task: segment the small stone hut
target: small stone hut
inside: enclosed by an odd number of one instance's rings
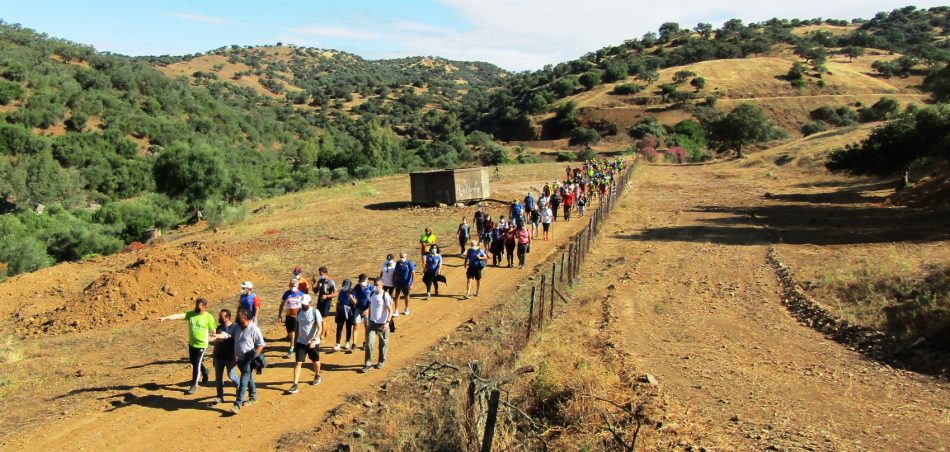
[[[439,170],[410,173],[412,203],[427,205],[466,203],[485,199],[490,196],[489,179],[487,170],[483,167],[477,168],[466,168],[450,170]]]

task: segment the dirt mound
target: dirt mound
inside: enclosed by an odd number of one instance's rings
[[[138,258],[123,268],[100,275],[79,294],[65,297],[61,306],[29,317],[19,313],[14,316],[17,333],[23,336],[42,334],[56,334],[88,330],[99,327],[133,322],[190,309],[194,300],[200,296],[214,301],[235,293],[236,281],[252,278],[239,263],[213,246],[197,242],[190,242],[180,246],[137,251]]]
[[[950,166],[936,175],[918,183],[913,187],[905,190],[899,191],[888,197],[888,202],[895,204],[921,208],[950,209]]]

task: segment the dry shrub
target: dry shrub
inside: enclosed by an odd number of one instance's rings
[[[15,363],[23,359],[23,353],[18,347],[12,335],[7,335],[0,343],[0,363],[7,364]]]

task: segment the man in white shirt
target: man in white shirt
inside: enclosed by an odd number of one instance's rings
[[[301,309],[298,313],[297,320],[297,331],[295,348],[295,365],[293,375],[293,384],[288,392],[295,395],[299,390],[298,384],[301,371],[304,361],[309,358],[314,368],[315,376],[311,384],[316,385],[321,382],[319,353],[320,335],[323,319],[318,309],[311,307],[312,298],[309,294],[305,294],[301,302]]]
[[[242,406],[250,405],[256,402],[257,398],[256,386],[253,377],[253,363],[263,352],[265,344],[262,333],[256,324],[249,321],[251,316],[248,310],[240,308],[238,312],[238,327],[234,332],[234,342],[235,362],[240,371],[237,396],[232,412],[236,414],[240,411]],[[227,340],[233,336],[226,331],[212,335],[214,340]],[[249,398],[246,402],[243,397],[245,392],[248,392]]]
[[[364,373],[372,369],[373,351],[377,337],[379,338],[379,354],[376,369],[382,369],[388,354],[388,344],[390,332],[389,325],[392,319],[394,307],[392,297],[384,291],[382,281],[377,279],[374,286],[374,291],[370,298],[370,306],[365,317],[367,335],[365,351],[365,363],[360,372]]]

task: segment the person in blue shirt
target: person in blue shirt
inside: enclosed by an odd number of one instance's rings
[[[464,264],[466,271],[466,291],[463,299],[469,299],[471,284],[473,278],[476,282],[476,287],[475,296],[478,298],[480,290],[480,283],[482,276],[482,270],[487,264],[487,256],[484,251],[480,248],[477,241],[472,241],[471,246],[467,252]]]
[[[394,305],[396,309],[394,316],[398,316],[398,302],[400,298],[404,299],[405,307],[402,315],[409,315],[409,305],[410,293],[414,280],[415,265],[412,261],[408,259],[407,254],[404,252],[400,254],[400,259],[396,262],[396,266],[394,279],[396,300]]]
[[[356,299],[353,294],[352,280],[348,279],[344,279],[337,298],[337,302],[335,314],[336,332],[336,343],[332,351],[337,352],[341,350],[340,344],[343,330],[346,329],[346,341],[343,350],[347,352],[351,352],[350,342],[352,337],[353,323],[352,317],[354,316],[356,308]]]
[[[434,285],[434,292],[437,297],[439,295],[438,282],[438,277],[441,273],[442,263],[442,257],[439,253],[438,245],[433,245],[429,251],[430,251],[425,260],[423,272],[423,281],[426,287],[426,295],[425,299],[430,299],[430,291]]]
[[[529,212],[533,210],[535,210],[535,200],[531,192],[529,191],[525,197],[524,200],[524,205],[525,209]]]
[[[525,221],[524,216],[524,206],[516,200],[512,202],[510,211],[510,215],[511,221],[515,223],[516,226],[523,226]]]
[[[352,321],[349,327],[353,332],[353,341],[355,346],[356,331],[363,322],[366,312],[370,305],[370,297],[374,291],[373,285],[368,282],[368,277],[365,273],[359,275],[358,282],[352,291],[354,297],[356,302],[354,315],[351,318]],[[365,331],[364,333],[364,340],[361,348],[365,350],[366,342]]]

